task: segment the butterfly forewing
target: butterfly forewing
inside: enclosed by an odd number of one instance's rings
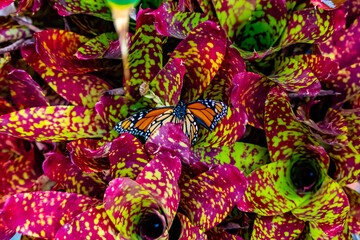
[[[196,121],[201,124],[207,129],[211,132],[215,127],[220,119],[226,116],[227,112],[227,106],[223,103],[219,101],[213,100],[208,100],[204,99],[206,100],[199,100],[192,102],[187,105],[187,109],[189,109],[195,117]]]
[[[163,108],[153,109],[137,113],[125,119],[117,124],[114,129],[121,134],[126,132],[131,134],[136,135],[142,136],[146,138],[151,134],[147,133],[149,128],[157,118],[163,114],[168,111],[172,111],[174,110],[170,107],[165,107],[167,108]]]

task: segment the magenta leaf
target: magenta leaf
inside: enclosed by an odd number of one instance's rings
[[[21,51],[24,58],[29,64],[49,85],[52,88],[61,96],[74,105],[85,106],[92,108],[99,99],[103,93],[105,91],[111,88],[110,85],[100,78],[90,74],[68,73],[55,70],[47,67],[36,52],[34,45],[29,45],[22,48]]]
[[[148,157],[140,141],[132,135],[128,133],[122,133],[121,136],[114,140],[109,151],[110,170],[110,174],[113,180],[120,177],[127,177],[131,179],[135,180],[138,175],[143,169],[148,162]]]
[[[198,239],[207,239],[206,235],[198,228],[194,226],[186,216],[180,213],[177,213],[177,217],[179,218],[181,226],[181,232],[179,240]]]
[[[201,23],[209,20],[209,15],[203,13],[197,12],[186,12],[178,11],[176,2],[163,2],[159,8],[157,8],[154,12],[149,13],[155,17],[155,27],[158,33],[164,36],[174,37],[181,39],[185,39],[190,32],[194,28]]]
[[[174,218],[179,204],[180,198],[180,190],[178,186],[177,182],[180,176],[181,170],[181,164],[179,158],[175,156],[168,152],[162,152],[157,154],[154,159],[145,166],[143,170],[136,179],[136,182],[142,185],[146,190],[150,192],[152,196],[156,199],[158,203],[161,207],[169,225],[170,225]]]
[[[315,238],[322,236],[336,237],[343,231],[346,220],[349,210],[349,203],[346,195],[342,188],[333,180],[330,177],[326,176],[322,186],[316,193],[306,200],[299,206],[291,212],[299,219],[306,221],[311,221],[313,225],[310,225],[310,231]]]
[[[108,21],[112,21],[110,10],[108,6],[104,0],[95,1],[77,0],[67,0],[63,1],[57,0],[50,0],[53,4],[53,6],[57,11],[60,16],[67,16],[75,14],[86,14],[98,17]]]
[[[154,17],[150,15],[151,9],[147,9],[143,10],[141,8],[137,16],[137,23],[136,32],[132,39],[132,44],[129,53],[129,65],[131,77],[130,81],[124,81],[125,96],[131,99],[139,99],[140,97],[139,87],[144,82],[150,83],[162,68],[163,64],[161,35],[156,32],[154,24]]]
[[[247,182],[245,176],[236,167],[229,165],[220,165],[185,182],[180,186],[181,192],[181,206],[186,215],[190,217],[191,222],[201,230],[206,231],[214,227],[224,219],[244,193]]]
[[[3,115],[0,118],[0,132],[25,139],[31,141],[55,141],[70,140],[88,137],[102,137],[107,131],[107,127],[96,113],[92,109],[76,106],[50,106],[48,107],[41,107],[29,108]]]
[[[225,58],[216,74],[210,84],[206,89],[203,95],[204,98],[222,101],[227,105],[230,106],[231,102],[230,96],[233,85],[233,79],[235,75],[241,72],[245,72],[245,63],[239,52],[235,48],[230,47],[231,43],[228,41],[226,51]]]
[[[175,58],[169,61],[164,67],[164,68],[160,70],[158,74],[150,83],[150,89],[157,95],[162,97],[165,101],[171,105],[177,105],[180,99],[181,91],[183,83],[183,77],[185,72],[185,68],[183,60]]]
[[[60,71],[70,73],[85,73],[107,69],[109,69],[115,64],[111,60],[103,59],[82,60],[77,58],[75,55],[78,49],[89,40],[87,37],[71,32],[66,31],[62,30],[52,29],[48,29],[34,34],[35,41],[36,45],[36,50],[40,57],[47,67]]]
[[[202,94],[216,74],[216,73],[220,67],[225,55],[226,47],[226,37],[224,32],[215,22],[207,21],[200,24],[190,32],[188,36],[177,46],[171,56],[171,59],[180,58],[185,62],[185,72],[183,88],[187,90],[182,92],[182,99],[185,101],[192,101],[198,99]]]
[[[104,206],[107,214],[117,229],[120,233],[120,235],[126,239],[133,238],[137,239],[142,237],[141,227],[146,228],[148,225],[153,226],[152,224],[158,223],[160,235],[163,233],[166,227],[166,221],[161,213],[161,208],[157,202],[146,189],[136,182],[128,178],[118,178],[110,182],[111,183],[105,193],[104,202]]]
[[[210,146],[215,147],[224,146],[233,144],[241,138],[245,132],[247,123],[247,116],[245,112],[242,108],[228,108],[228,112],[226,116],[220,121],[212,131],[209,131],[203,128],[200,128],[199,133],[199,138],[196,145],[199,147],[206,147]]]
[[[82,194],[96,198],[102,198],[107,186],[107,184],[95,173],[89,173],[81,171],[78,167],[71,163],[70,159],[63,155],[55,152],[51,152],[47,154],[47,155],[45,160],[43,164],[43,168],[44,174],[57,183],[57,184],[61,185],[66,192],[77,193]]]
[[[243,72],[234,76],[233,83],[234,87],[231,93],[231,102],[233,106],[238,108],[242,107],[245,111],[248,117],[248,124],[257,128],[264,129],[264,119],[265,103],[266,97],[272,86],[276,85],[265,77],[259,75],[255,73],[247,72]]]
[[[285,214],[273,216],[266,216],[256,215],[254,224],[254,228],[252,234],[252,238],[257,239],[266,239],[270,238],[275,239],[298,239],[305,226],[305,222],[295,217],[290,213],[285,213]]]
[[[54,238],[59,228],[79,214],[101,203],[96,199],[82,195],[73,193],[55,192],[50,191],[48,192],[41,192],[23,193],[10,196],[6,201],[2,213],[8,227],[16,232],[35,237],[50,238]]]
[[[26,152],[23,144],[21,140],[15,140],[10,137],[6,138],[6,135],[1,135],[0,140],[4,140],[3,144],[1,144],[1,150],[0,154],[1,158],[0,163],[1,163],[0,172],[0,196],[8,195],[29,190],[29,189],[35,185],[36,179],[41,175],[37,170],[37,166],[38,162],[36,158],[35,151],[34,147],[32,145],[30,150]],[[21,152],[17,152],[16,149],[11,148],[11,144],[20,144],[23,148]],[[6,148],[10,148],[8,151]],[[10,144],[7,146],[5,145]]]
[[[108,216],[107,215],[103,205],[101,205],[90,209],[78,215],[69,222],[62,226],[56,233],[55,239],[61,240],[70,239],[100,239],[113,240],[117,239],[118,232]]]
[[[145,148],[147,152],[150,156],[154,156],[160,152],[169,152],[180,159],[183,164],[189,164],[190,146],[190,142],[188,137],[184,133],[180,125],[173,123],[167,123],[162,126],[153,134],[149,138],[145,144]]]
[[[99,172],[110,168],[109,161],[106,157],[110,146],[110,144],[104,145],[106,146],[101,146],[102,142],[101,140],[91,139],[78,139],[80,140],[73,141],[67,144],[66,147],[69,152],[72,161],[77,167],[83,171],[88,172]],[[91,153],[99,149],[103,150],[99,155]],[[105,147],[107,149],[102,149]]]

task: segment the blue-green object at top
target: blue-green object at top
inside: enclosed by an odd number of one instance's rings
[[[135,5],[141,0],[106,0],[109,2],[119,6],[126,5]]]

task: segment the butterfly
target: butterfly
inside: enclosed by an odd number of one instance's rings
[[[186,104],[181,101],[175,106],[163,107],[152,109],[137,113],[125,119],[117,124],[114,129],[119,133],[128,133],[144,137],[146,139],[161,126],[168,122],[175,123],[182,123],[182,129],[187,137],[189,138],[192,145],[196,142],[198,135],[198,123],[205,127],[208,131],[212,131],[220,120],[227,115],[227,107],[224,103],[214,100],[207,99],[203,100],[197,100]]]

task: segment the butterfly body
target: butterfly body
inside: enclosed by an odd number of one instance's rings
[[[182,129],[189,138],[192,145],[195,143],[198,135],[198,123],[204,126],[207,130],[212,131],[220,119],[227,115],[227,106],[223,103],[219,101],[204,99],[206,100],[199,100],[191,102],[187,104],[181,101],[174,107],[162,107],[137,113],[122,121],[117,124],[114,129],[121,134],[126,132],[135,135],[141,136],[146,139],[161,126],[167,122],[178,123],[182,123]]]

